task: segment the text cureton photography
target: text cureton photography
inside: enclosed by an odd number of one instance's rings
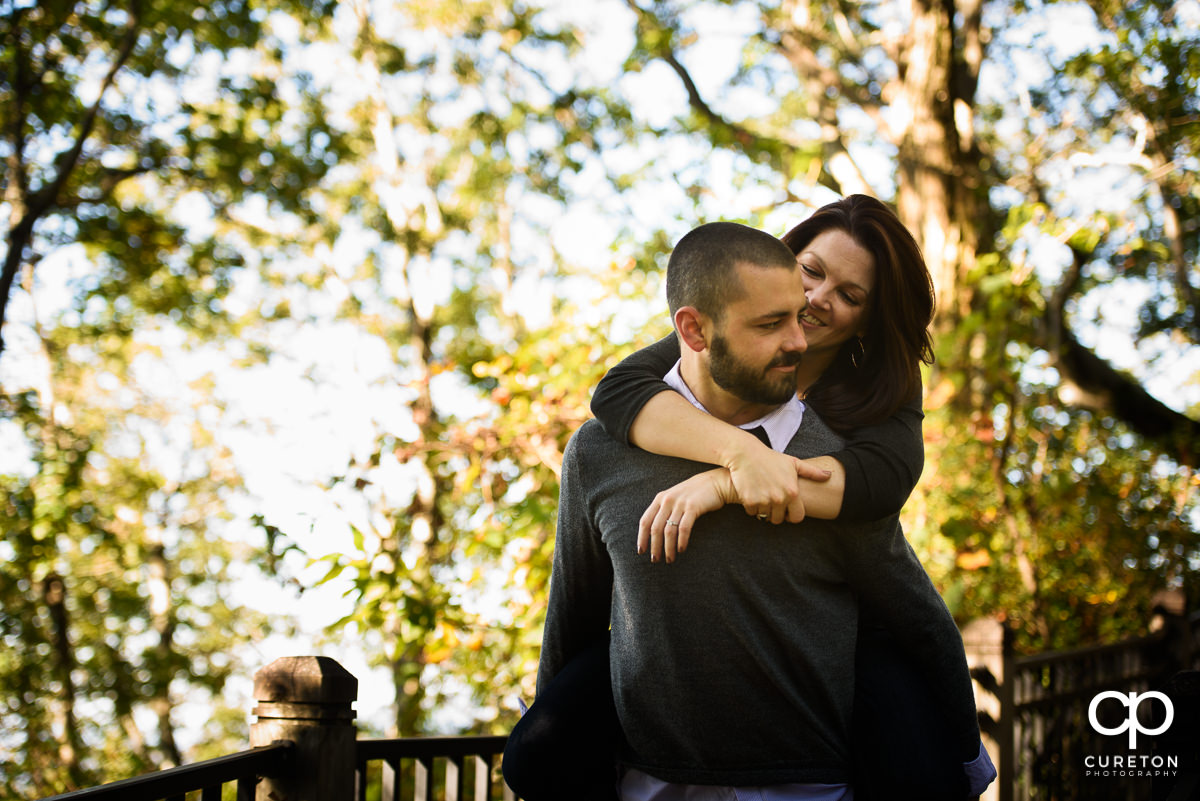
[[[1096,695],[1089,704],[1088,719],[1093,730],[1102,735],[1115,736],[1128,733],[1128,746],[1131,750],[1138,748],[1138,734],[1154,737],[1168,731],[1174,719],[1174,707],[1169,697],[1162,692],[1152,691],[1142,693],[1107,691]],[[1089,754],[1084,757],[1085,777],[1136,777],[1155,778],[1178,776],[1179,760],[1177,755],[1127,753],[1123,754]],[[1157,725],[1147,726],[1139,718],[1139,710],[1143,703],[1152,704],[1156,701],[1161,703],[1164,713]],[[1100,708],[1108,701],[1110,714],[1113,703],[1125,707],[1124,717],[1117,726],[1107,726],[1100,722]]]
[[[1084,760],[1085,776],[1094,777],[1172,777],[1178,774],[1178,757],[1173,755],[1087,755]]]

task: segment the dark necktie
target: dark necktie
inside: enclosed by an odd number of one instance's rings
[[[754,435],[768,447],[772,447],[768,435],[763,426],[759,425],[751,429],[745,429]]]

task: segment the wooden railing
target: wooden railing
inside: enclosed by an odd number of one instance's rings
[[[257,702],[248,751],[57,796],[48,801],[222,801],[225,786],[236,786],[236,801],[365,801],[369,798],[387,801],[518,801],[500,776],[499,761],[507,738],[503,736],[474,736],[357,740],[352,706],[357,696],[357,680],[335,661],[324,657],[289,657],[276,660],[255,674],[254,694]]]
[[[515,801],[515,796],[499,774],[499,758],[507,741],[505,736],[468,736],[361,740],[357,745],[356,801],[367,801],[369,788],[378,781],[380,801],[432,801],[437,797],[450,801],[488,801],[500,793],[504,801]]]
[[[352,706],[357,696],[357,680],[333,660],[321,657],[288,657],[273,662],[255,674],[255,713],[249,751],[132,779],[53,797],[50,801],[221,801],[223,788],[235,783],[237,801],[368,801],[517,801],[498,772],[505,736],[357,739]],[[1200,789],[1200,774],[1173,777],[1168,788],[1132,781],[1085,781],[1082,775],[1087,755],[1126,750],[1088,724],[1089,705],[1101,691],[1144,692],[1161,687],[1173,674],[1200,669],[1200,613],[1163,618],[1151,635],[1110,645],[1032,656],[1016,655],[1009,630],[992,620],[966,626],[963,635],[976,684],[982,732],[1000,774],[983,801],[1133,801],[1144,798],[1193,801]]]
[[[49,801],[183,801],[189,793],[199,794],[200,801],[221,801],[225,784],[235,785],[237,801],[254,801],[256,787],[260,776],[282,775],[296,750],[291,742],[278,742],[270,745],[125,780],[54,796]]]

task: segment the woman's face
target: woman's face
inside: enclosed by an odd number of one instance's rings
[[[801,318],[810,354],[835,350],[848,340],[863,333],[866,329],[868,301],[875,284],[875,268],[873,256],[845,232],[838,229],[831,229],[817,236],[796,256],[809,306]]]

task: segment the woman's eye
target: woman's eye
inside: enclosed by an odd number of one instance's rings
[[[856,297],[846,292],[839,293],[843,299],[848,305],[855,306],[861,305],[861,301]]]
[[[801,264],[801,268],[805,274],[816,277],[820,277],[819,271],[815,268],[805,264]]]

